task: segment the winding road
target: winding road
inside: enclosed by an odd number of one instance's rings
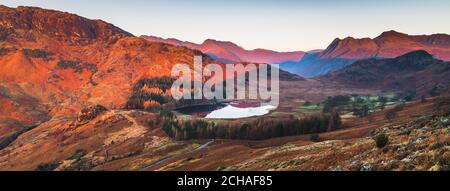
[[[145,171],[153,168],[154,167],[164,163],[165,162],[170,160],[181,156],[187,154],[193,153],[195,152],[203,149],[210,145],[210,144],[214,142],[214,140],[211,140],[206,143],[205,143],[194,149],[183,153],[178,154],[165,158],[159,160],[141,169],[140,171]]]

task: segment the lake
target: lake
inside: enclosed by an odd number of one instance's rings
[[[266,115],[272,110],[276,109],[276,107],[270,105],[260,106],[260,104],[250,103],[244,102],[246,103],[231,103],[227,104],[223,103],[214,105],[204,105],[187,107],[182,109],[178,109],[177,111],[183,114],[204,118],[211,119],[235,119]]]
[[[228,106],[213,111],[207,115],[206,116],[205,118],[212,119],[234,119],[251,117],[258,116],[266,115],[267,114],[272,110],[276,109],[276,107],[274,106],[269,105],[254,107],[238,107],[231,105],[226,105]]]

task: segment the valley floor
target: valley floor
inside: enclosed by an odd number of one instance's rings
[[[301,136],[273,139],[266,141],[243,142],[233,141],[218,141],[207,149],[168,161],[152,170],[449,170],[450,154],[449,115],[437,117],[426,113],[432,108],[432,103],[412,103],[401,112],[396,120],[391,122],[385,122],[383,111],[372,114],[373,120],[372,125],[368,125],[367,117],[346,122],[350,127],[344,130],[320,134],[322,142],[314,143],[308,140],[308,136]],[[389,144],[381,149],[377,148],[372,137],[381,133],[386,134],[389,138]]]
[[[388,121],[383,117],[387,109],[373,113],[369,117],[345,119],[344,124],[347,128],[337,131],[319,134],[320,142],[312,142],[307,135],[278,138],[261,141],[227,140],[176,141],[171,139],[156,125],[157,118],[155,114],[139,111],[109,110],[91,120],[79,122],[75,119],[55,118],[23,134],[0,152],[0,170],[133,170],[137,171],[148,170],[254,170],[449,170],[450,158],[449,115],[433,115],[437,98],[424,103],[416,102],[408,103],[395,119]],[[389,141],[385,147],[377,148],[373,137],[380,134],[388,135]]]

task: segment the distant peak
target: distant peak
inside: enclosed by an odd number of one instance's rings
[[[220,41],[213,39],[206,39],[206,41],[205,39],[203,43],[213,43],[220,42]]]
[[[383,32],[384,33],[401,33],[399,32],[394,30],[391,30]]]
[[[207,39],[201,44],[204,45],[212,45],[217,46],[230,50],[243,49],[243,48],[232,42],[228,41],[221,41],[213,39]]]
[[[165,40],[166,39],[157,36],[149,35],[141,35],[140,38],[155,39]]]
[[[355,38],[350,36],[347,37],[341,40],[346,41],[351,40],[355,40]]]
[[[335,38],[332,42],[332,44],[335,43],[339,42],[343,39],[337,38]]]
[[[403,36],[407,36],[407,34],[395,31],[396,30],[389,30],[391,31],[386,31],[382,33],[379,37],[394,37]]]
[[[236,45],[235,43],[228,41],[221,41],[213,39],[207,39],[203,42],[204,44],[211,43],[219,43],[223,44]]]
[[[361,38],[359,39],[349,36],[342,39],[338,38],[337,38],[333,40],[331,44],[336,44],[334,45],[343,44],[349,44],[358,43],[367,42],[367,41],[372,39],[368,38]]]

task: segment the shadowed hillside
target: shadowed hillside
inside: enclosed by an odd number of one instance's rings
[[[391,59],[371,59],[358,61],[351,65],[323,77],[324,79],[336,81],[359,87],[364,87],[376,89],[381,89],[385,91],[413,91],[418,96],[422,95],[427,96],[434,96],[450,92],[449,91],[450,79],[450,63],[436,59],[431,55],[424,51],[416,51]]]

